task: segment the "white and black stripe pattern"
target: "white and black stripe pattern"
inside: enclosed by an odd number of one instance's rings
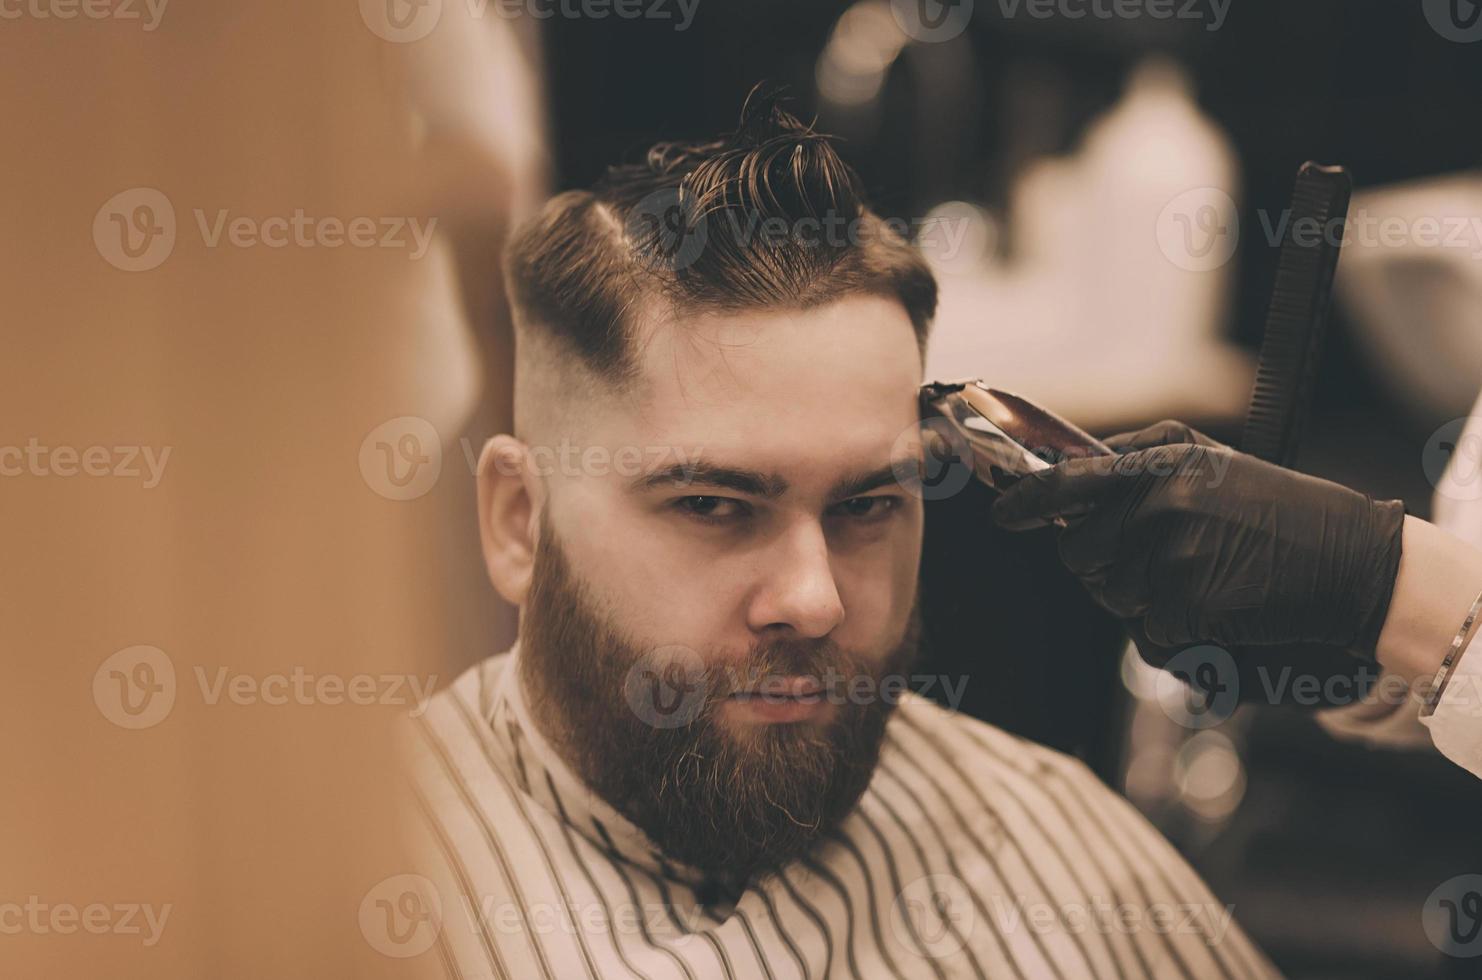
[[[518,647],[464,672],[413,724],[412,778],[420,816],[418,869],[436,888],[443,912],[435,944],[425,952],[452,978],[639,978],[643,980],[793,980],[797,978],[1129,978],[1152,977],[1244,980],[1278,975],[1233,922],[1192,870],[1138,813],[1076,761],[910,695],[891,718],[875,777],[856,809],[807,858],[736,896],[718,896],[690,870],[668,863],[645,836],[577,781],[532,723],[513,677]],[[1083,912],[1099,905],[1130,910],[1137,920],[1088,920]],[[1155,928],[1149,918],[1158,907],[1176,914]]]

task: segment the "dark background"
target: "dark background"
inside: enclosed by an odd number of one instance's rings
[[[1482,163],[1482,46],[1451,43],[1430,29],[1418,0],[1235,0],[1218,32],[1197,21],[1002,18],[998,4],[980,2],[944,76],[940,51],[907,54],[893,67],[872,126],[819,117],[819,128],[854,130],[840,143],[881,213],[907,217],[951,197],[998,209],[1024,160],[1071,150],[1087,123],[1114,103],[1129,69],[1151,51],[1173,54],[1192,74],[1203,111],[1226,130],[1244,178],[1242,222],[1285,206],[1297,166],[1307,158],[1348,167],[1358,188],[1473,168]],[[1454,875],[1482,869],[1476,818],[1482,807],[1479,783],[1434,754],[1379,751],[1334,741],[1297,709],[1258,708],[1239,741],[1247,783],[1241,807],[1217,828],[1192,829],[1177,811],[1151,812],[1278,965],[1293,978],[1357,978],[1482,975],[1463,960],[1444,957],[1424,940],[1419,912],[1434,886]],[[1006,536],[986,521],[989,491],[973,483],[967,492],[929,507],[923,574],[937,670],[971,676],[963,710],[1083,757],[1114,786],[1125,766],[1129,699],[1118,678],[1123,636],[1055,562],[1052,531]],[[786,86],[804,119],[820,115],[813,66],[846,3],[791,0],[704,1],[687,32],[647,20],[551,18],[543,27],[557,188],[587,185],[610,163],[635,160],[656,140],[711,136],[732,126],[745,94],[762,79]],[[1427,434],[1439,423],[1391,403],[1339,314],[1333,320],[1299,468],[1378,495],[1403,498],[1412,514],[1428,515],[1432,488],[1415,462]],[[1252,234],[1242,241],[1229,323],[1233,340],[1257,348],[1277,251]],[[1235,442],[1241,420],[1229,419],[1209,434]]]

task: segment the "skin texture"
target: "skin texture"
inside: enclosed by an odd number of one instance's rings
[[[524,688],[534,705],[549,697],[543,731],[575,767],[660,843],[675,814],[641,781],[665,776],[633,765],[633,740],[648,737],[612,707],[624,696],[614,683],[639,657],[684,657],[723,682],[695,734],[717,768],[695,779],[724,787],[757,832],[739,824],[715,839],[743,838],[740,850],[715,849],[731,865],[764,870],[793,855],[857,798],[864,781],[832,779],[842,745],[871,769],[880,736],[862,716],[869,706],[834,701],[808,709],[792,703],[775,712],[727,695],[762,670],[788,680],[827,666],[874,676],[903,667],[914,655],[922,502],[895,481],[890,466],[919,462],[917,390],[922,369],[910,320],[897,301],[860,295],[817,308],[675,318],[650,314],[638,343],[641,381],[631,392],[589,399],[574,368],[531,343],[518,363],[516,419],[523,438],[498,435],[484,449],[479,468],[480,529],[491,580],[501,595],[521,608],[521,649],[530,650]],[[756,470],[775,495],[711,484],[695,468],[645,487],[643,475],[678,464]],[[797,771],[813,773],[779,816],[761,801],[786,771],[768,767],[789,747],[809,756]],[[705,864],[704,837],[675,831],[674,845],[689,863]],[[687,813],[724,798],[696,790],[678,797]],[[884,479],[869,490],[847,481],[883,469]],[[601,702],[590,711],[570,704],[581,688]],[[562,636],[563,609],[584,628]],[[806,834],[780,832],[803,813]],[[634,779],[601,782],[613,769]]]
[[[1430,679],[1439,667],[1473,600],[1482,588],[1482,553],[1444,530],[1412,516],[1405,517],[1402,550],[1393,598],[1377,643],[1376,657],[1385,669],[1412,682]]]

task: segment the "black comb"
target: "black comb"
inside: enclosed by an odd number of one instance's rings
[[[1310,405],[1325,338],[1326,324],[1352,186],[1349,174],[1340,167],[1326,167],[1308,161],[1299,169],[1278,262],[1276,281],[1268,311],[1255,384],[1240,448],[1245,452],[1284,467],[1293,468]],[[1379,674],[1371,658],[1357,657],[1344,649],[1320,644],[1296,643],[1236,649],[1241,701],[1260,700],[1265,680],[1294,664],[1308,674],[1324,680],[1323,691],[1328,692],[1327,679],[1340,676],[1351,683],[1345,690],[1368,693]],[[1329,704],[1325,700],[1315,707],[1333,707],[1345,702]]]
[[[1268,311],[1254,387],[1241,442],[1241,451],[1288,468],[1293,466],[1312,397],[1316,372],[1321,358],[1334,277],[1342,243],[1342,224],[1347,214],[1353,184],[1348,173],[1341,167],[1325,167],[1309,161],[1299,168],[1280,252],[1275,285]]]

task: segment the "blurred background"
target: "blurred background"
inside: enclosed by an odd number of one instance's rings
[[[1467,0],[1170,0],[1123,4],[984,0],[654,0],[618,5],[382,0],[221,5],[33,1],[0,10],[3,146],[5,354],[0,360],[0,446],[36,449],[0,480],[8,561],[0,564],[0,622],[5,622],[0,899],[75,904],[139,902],[174,908],[157,944],[117,933],[0,935],[0,973],[7,976],[406,975],[401,963],[376,955],[365,912],[399,864],[385,821],[386,730],[406,696],[359,708],[322,692],[293,708],[270,703],[265,677],[446,679],[514,638],[514,616],[487,587],[474,526],[472,467],[484,439],[510,427],[510,335],[497,267],[504,234],[553,191],[584,185],[658,141],[725,131],[758,80],[780,84],[862,175],[877,211],[905,222],[943,285],[927,376],[986,378],[1103,435],[1177,417],[1227,442],[1239,441],[1294,174],[1305,159],[1348,167],[1356,186],[1331,327],[1299,468],[1408,505],[1482,544],[1482,501],[1436,497],[1436,458],[1482,390],[1482,9]],[[1295,979],[1473,976],[1426,938],[1420,912],[1441,882],[1482,868],[1482,786],[1426,747],[1378,749],[1332,736],[1309,712],[1247,705],[1222,726],[1196,730],[1055,562],[1047,538],[996,534],[978,486],[929,510],[924,572],[936,669],[970,676],[963,710],[1080,756],[1170,835],[1278,966]],[[241,699],[207,697],[223,671],[251,679]],[[168,676],[170,704],[156,717],[137,714]],[[95,446],[101,479],[75,475]]]
[[[1475,99],[1482,77],[1482,25],[1465,26],[1468,5],[1318,0],[1172,5],[1175,16],[1063,16],[1084,8],[1010,3],[754,2],[701,9],[688,31],[654,30],[655,24],[552,19],[545,32],[553,184],[582,186],[614,159],[634,159],[652,140],[726,129],[743,94],[760,78],[786,84],[799,114],[836,135],[881,212],[905,220],[937,270],[944,294],[926,370],[929,378],[979,377],[1032,398],[1101,436],[1176,417],[1234,445],[1240,438],[1294,176],[1306,159],[1349,168],[1356,188],[1325,353],[1297,468],[1406,503],[1411,513],[1431,517],[1435,488],[1423,457],[1445,424],[1469,415],[1482,383],[1482,141]],[[989,494],[977,487],[929,507],[924,573],[937,668],[969,675],[964,710],[1084,757],[1175,841],[1287,975],[1306,979],[1474,975],[1475,963],[1441,955],[1424,935],[1419,911],[1438,884],[1482,863],[1473,817],[1482,805],[1482,786],[1421,743],[1409,752],[1336,739],[1302,709],[1244,706],[1223,726],[1190,731],[1160,707],[1157,680],[1054,563],[1052,540],[1001,534],[983,524]],[[1453,501],[1452,530],[1477,540],[1473,501]],[[1426,244],[1424,218],[1448,230],[1456,245]]]

